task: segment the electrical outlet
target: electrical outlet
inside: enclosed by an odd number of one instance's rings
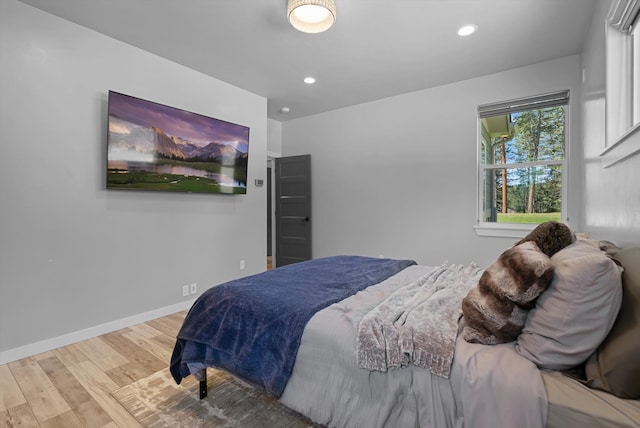
[[[197,283],[191,283],[190,286],[190,292],[191,294],[195,294],[197,291]]]
[[[240,270],[244,270],[246,266],[245,261],[246,260],[240,260]]]
[[[182,293],[183,297],[188,296],[189,294],[189,285],[183,285],[182,288]]]

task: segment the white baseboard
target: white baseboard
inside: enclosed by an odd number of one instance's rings
[[[0,364],[4,364],[24,358],[45,352],[64,346],[138,324],[154,319],[169,315],[190,308],[196,299],[193,299],[139,314],[70,333],[0,352]]]

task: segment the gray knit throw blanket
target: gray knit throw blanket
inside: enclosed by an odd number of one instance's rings
[[[461,301],[472,287],[476,286],[483,270],[473,263],[465,267],[461,265],[449,265],[445,263],[417,280],[398,289],[365,315],[359,324],[356,342],[358,364],[361,368],[383,372],[390,368],[400,368],[412,363],[444,378],[449,377],[454,352],[459,320],[462,314]]]

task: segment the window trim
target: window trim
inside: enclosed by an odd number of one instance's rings
[[[535,224],[483,222],[484,179],[483,175],[486,169],[493,169],[497,166],[501,168],[518,166],[522,167],[537,166],[544,164],[562,165],[561,218],[565,223],[569,223],[569,176],[571,129],[570,125],[571,119],[570,90],[565,90],[513,100],[478,106],[476,141],[477,168],[476,203],[476,222],[473,228],[478,236],[489,237],[522,238],[539,225]],[[482,141],[483,135],[482,118],[485,117],[507,113],[505,109],[499,110],[493,106],[506,106],[510,105],[522,111],[563,105],[565,109],[565,148],[564,159],[558,160],[519,163],[515,164],[482,164]],[[555,104],[540,102],[545,96],[554,100]],[[529,99],[536,103],[526,104]]]
[[[523,238],[534,229],[538,225],[532,224],[502,223],[493,223],[483,222],[473,226],[477,236],[490,237]]]

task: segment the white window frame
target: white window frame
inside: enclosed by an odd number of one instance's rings
[[[616,0],[612,4],[606,23],[606,136],[605,149],[601,154],[603,168],[609,167],[635,154],[640,153],[640,139],[630,137],[640,133],[640,0]]]
[[[499,168],[519,168],[531,166],[560,165],[562,169],[561,217],[567,224],[569,220],[568,209],[568,187],[570,147],[570,113],[569,90],[561,91],[502,102],[478,106],[477,153],[477,170],[476,222],[474,229],[478,236],[483,236],[517,238],[522,238],[535,228],[537,224],[501,223],[484,221],[484,174],[487,169],[495,169],[495,164],[483,165],[482,160],[482,117],[490,116],[510,112],[516,112],[534,108],[538,109],[550,106],[565,105],[565,144],[563,160],[543,161],[531,163],[501,164]]]

